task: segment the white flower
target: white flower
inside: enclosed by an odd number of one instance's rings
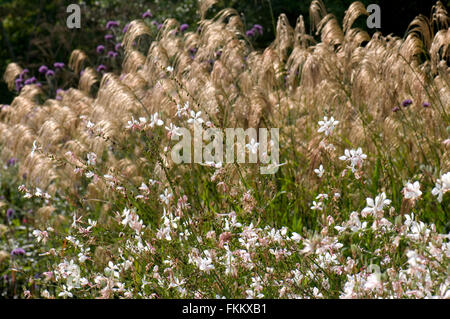
[[[207,257],[205,258],[199,258],[198,265],[199,269],[204,272],[209,273],[209,271],[215,269],[214,264],[213,266],[211,258]]]
[[[149,193],[149,189],[147,185],[146,185],[143,181],[141,185],[138,189],[141,191],[147,193]]]
[[[223,164],[222,162],[215,163],[214,161],[205,161],[204,165],[202,162],[201,165],[217,168],[215,169],[217,169],[221,168]]]
[[[177,104],[177,111],[176,115],[179,117],[184,116],[182,115],[187,115],[187,111],[189,110],[189,102],[187,101],[182,108],[180,104]]]
[[[172,66],[168,66],[167,68],[166,66],[166,70],[171,73],[173,72],[174,68]]]
[[[144,117],[139,117],[139,122],[141,126],[143,126],[147,123],[147,119]]]
[[[325,171],[324,172],[323,165],[321,164],[318,169],[314,169],[314,171],[320,179],[322,177]]]
[[[417,181],[413,183],[414,184],[408,182],[402,191],[406,199],[410,199],[414,200],[419,198],[422,194],[422,193],[420,190],[420,185],[418,181]]]
[[[187,122],[190,124],[191,123],[197,124],[195,123],[201,124],[205,121],[200,117],[202,112],[200,111],[197,112],[197,113],[194,111],[192,109],[190,113],[191,117]]]
[[[251,153],[256,154],[258,149],[259,143],[254,140],[256,139],[252,138],[249,144],[246,144],[246,146],[249,150]]]
[[[152,127],[152,129],[155,125],[160,126],[161,126],[165,123],[160,119],[158,117],[158,113],[154,113],[151,117],[150,122],[150,127]]]
[[[313,296],[316,298],[323,298],[322,292],[321,294],[319,290],[317,287],[314,287],[313,290]]]
[[[361,213],[363,217],[365,217],[369,214],[375,215],[376,213],[381,212],[382,212],[385,205],[390,205],[391,201],[392,200],[386,199],[386,195],[384,192],[376,196],[375,200],[374,201],[371,197],[366,199],[367,205],[367,207],[363,209]]]
[[[92,166],[96,165],[97,155],[95,153],[91,152],[87,154],[87,161],[88,159],[87,163],[88,165],[92,165]]]
[[[334,120],[334,119],[332,116],[329,121],[327,116],[325,116],[323,120],[324,121],[320,121],[317,123],[321,126],[320,127],[318,130],[319,134],[321,132],[325,132],[325,136],[327,136],[331,135],[332,132],[337,124],[339,124],[339,121]]]
[[[44,192],[38,187],[36,187],[36,190],[34,195],[38,197],[44,197]]]
[[[255,299],[255,298],[259,299],[264,298],[264,294],[255,292],[255,290],[249,289],[245,291],[247,296],[246,298],[249,299]]]
[[[95,174],[93,172],[89,171],[88,170],[85,174],[86,177],[88,178],[92,178]]]
[[[443,187],[442,186],[442,182],[439,178],[436,182],[435,186],[432,190],[432,195],[437,196],[437,201],[441,203],[443,199],[444,191]]]
[[[112,261],[109,261],[108,265],[109,266],[104,269],[106,270],[104,270],[107,275],[112,275],[117,278],[119,278],[119,269],[117,265],[114,265]]]
[[[302,238],[298,233],[294,232],[293,232],[291,237],[290,239],[297,243],[299,243]]]
[[[42,240],[43,243],[45,244],[48,238],[48,232],[46,231],[42,231],[35,229],[32,233],[36,238],[37,242],[40,242]]]
[[[381,275],[380,274],[375,272],[376,273],[373,273],[368,277],[366,282],[364,286],[364,288],[369,290],[378,289],[382,288],[381,277]]]

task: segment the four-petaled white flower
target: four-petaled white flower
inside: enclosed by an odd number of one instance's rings
[[[65,285],[63,285],[62,288],[63,289],[58,295],[59,297],[68,298],[66,297],[72,298],[73,296],[73,295],[70,291],[72,287],[68,287]]]
[[[196,113],[195,111],[191,110],[190,114],[191,118],[186,121],[190,124],[191,123],[197,124],[201,124],[205,121],[200,117],[202,113],[203,112],[199,111]]]
[[[326,115],[323,120],[324,121],[320,121],[317,123],[321,126],[320,127],[318,130],[319,134],[320,132],[324,132],[325,136],[327,136],[331,135],[332,132],[337,124],[339,124],[339,121],[336,121],[332,116],[328,121],[328,117]]]
[[[181,135],[180,128],[175,125],[172,123],[170,123],[169,126],[165,126],[165,128],[168,132],[169,139],[170,138],[173,136],[179,136]]]
[[[128,121],[126,126],[125,127],[126,129],[130,129],[130,128],[134,129],[139,128],[139,121],[135,120],[133,116],[132,116],[131,120]]]
[[[363,153],[361,148],[360,147],[356,150],[350,150],[346,149],[344,152],[344,155],[339,157],[340,160],[345,161],[349,161],[352,172],[356,172],[356,168],[360,168],[363,164],[363,160],[367,159],[367,155]]]
[[[386,194],[384,192],[375,197],[375,201],[371,198],[367,198],[366,200],[367,204],[367,207],[362,210],[361,214],[364,218],[365,217],[369,214],[375,215],[383,211],[383,208],[391,203],[391,200],[390,200],[386,198]]]
[[[108,265],[109,266],[104,269],[106,270],[104,270],[107,275],[111,275],[115,277],[115,278],[119,278],[120,274],[119,272],[119,268],[116,264],[115,266],[112,261],[109,261]]]
[[[158,118],[158,114],[157,112],[152,115],[151,114],[150,124],[149,124],[152,129],[155,125],[160,126],[161,126],[165,123],[162,120]]]
[[[323,209],[322,204],[322,202],[318,201],[320,202],[313,201],[312,206],[310,208],[313,210],[321,210]]]
[[[252,138],[249,144],[246,144],[246,146],[249,150],[251,153],[256,154],[258,149],[259,143],[254,140],[256,139]]]
[[[87,129],[88,127],[89,129],[94,127],[96,125],[94,123],[89,120],[88,119],[88,123],[86,125]]]
[[[325,171],[324,172],[323,165],[321,164],[318,169],[314,169],[314,171],[320,179],[322,177]]]

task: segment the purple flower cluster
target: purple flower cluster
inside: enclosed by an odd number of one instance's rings
[[[38,68],[39,73],[44,74],[48,71],[48,67],[45,65],[41,65],[43,66],[40,66],[39,70]]]
[[[195,57],[195,55],[197,51],[197,48],[190,48],[189,51],[190,56],[193,60]]]
[[[110,51],[107,53],[108,57],[114,58],[118,56],[118,53],[114,51]]]
[[[407,99],[403,101],[402,104],[403,107],[407,107],[411,105],[413,102],[411,99]]]
[[[33,76],[33,77],[28,78],[29,69],[24,69],[19,75],[19,76],[15,81],[15,87],[17,92],[21,92],[20,91],[24,86],[32,84],[38,84],[36,77]]]
[[[101,64],[97,67],[97,72],[100,72],[98,73],[105,71],[106,71],[107,67],[105,65]]]
[[[55,63],[54,64],[54,68],[57,69],[63,69],[65,65],[63,62],[57,62]]]
[[[159,30],[162,28],[163,24],[160,24],[156,21],[152,21],[152,24],[157,27],[158,31]]]
[[[36,76],[35,78],[34,76],[24,81],[24,84],[27,85],[38,83],[37,82]]]
[[[55,73],[53,70],[49,69],[45,74],[46,77],[54,77]]]
[[[128,31],[130,24],[129,23],[125,25],[122,31],[124,33],[126,33]]]
[[[56,91],[56,100],[62,100],[62,93],[64,93],[64,90],[60,88],[59,87]]]

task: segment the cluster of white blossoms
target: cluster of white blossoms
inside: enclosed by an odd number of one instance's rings
[[[57,295],[64,298],[68,297],[70,298],[74,295],[70,292],[74,289],[80,289],[88,284],[88,280],[84,277],[81,276],[80,267],[72,260],[69,261],[65,260],[63,262],[57,265],[52,274],[57,282],[61,282],[63,280],[64,284],[62,286],[62,291]]]
[[[36,197],[45,199],[46,201],[50,199],[51,197],[51,195],[46,192],[42,191],[39,187],[36,187],[34,192],[26,187],[25,185],[20,185],[18,188],[19,191],[25,193],[24,198],[31,198]]]
[[[367,198],[361,210],[349,212],[330,207],[342,196],[339,189],[324,187],[318,190],[310,208],[319,211],[322,218],[317,232],[297,234],[286,227],[279,229],[251,220],[240,212],[221,213],[213,212],[214,217],[207,220],[207,214],[200,215],[191,210],[187,197],[176,187],[172,188],[170,183],[151,179],[140,184],[132,198],[142,201],[152,199],[160,208],[160,220],[154,225],[145,225],[137,213],[142,211],[129,206],[116,213],[116,226],[111,228],[111,237],[120,238],[121,246],[107,251],[113,253],[96,268],[97,249],[101,252],[96,221],[83,222],[81,216],[74,215],[69,235],[64,237],[64,246],[48,249],[58,238],[52,229],[32,231],[37,242],[53,257],[65,256],[52,264],[46,276],[53,278],[52,285],[56,284],[55,296],[64,297],[141,298],[180,297],[209,297],[224,293],[216,289],[218,280],[234,290],[231,297],[263,298],[267,296],[285,298],[328,298],[332,297],[351,298],[401,298],[405,297],[450,298],[450,282],[445,273],[450,255],[449,235],[438,234],[433,224],[428,225],[416,218],[413,213],[398,215],[398,220],[390,221],[384,216],[387,209],[394,211],[384,189]],[[345,151],[339,160],[346,161],[354,173],[359,173],[367,156],[360,148]],[[422,196],[420,181],[408,181],[402,191],[404,199],[413,203]],[[450,188],[450,172],[440,176],[432,192],[441,203],[445,194]],[[163,126],[156,112],[148,122],[145,118],[129,121],[129,128],[137,128]],[[189,110],[189,104],[179,108],[179,116],[185,116],[189,123],[205,124],[200,113]],[[340,121],[325,117],[319,128],[328,138]],[[106,185],[120,192],[126,190],[112,174],[104,174]],[[327,175],[322,164],[313,171],[320,178],[331,174],[333,163],[327,165]],[[87,154],[87,165],[97,165],[97,156],[92,152]],[[178,135],[178,128],[171,123],[165,127],[169,135]],[[257,152],[259,146],[255,139],[245,146],[251,152]],[[240,197],[251,201],[250,191]],[[42,296],[53,298],[46,289]],[[28,192],[24,185],[20,190]],[[334,288],[335,296],[329,293]]]

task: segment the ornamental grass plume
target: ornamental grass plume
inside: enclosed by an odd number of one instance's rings
[[[439,1],[433,9],[431,19],[415,18],[404,39],[376,32],[373,36],[353,24],[368,12],[359,1],[350,6],[341,25],[320,0],[313,0],[309,9],[313,34],[307,34],[301,15],[292,27],[285,14],[277,17],[274,41],[265,48],[255,49],[249,41],[244,22],[236,9],[225,9],[208,19],[208,11],[217,1],[201,0],[199,28],[195,30],[171,18],[153,26],[148,14],[125,25],[115,44],[97,45],[95,58],[78,49],[73,51],[68,62],[53,67],[73,70],[76,85],[54,87],[65,89],[52,98],[31,78],[45,75],[54,82],[60,73],[43,66],[26,74],[17,63],[9,64],[3,77],[10,89],[20,88],[10,106],[0,108],[1,160],[17,159],[15,164],[5,168],[18,184],[13,191],[37,213],[29,214],[30,246],[3,259],[20,263],[16,255],[39,257],[51,281],[38,281],[42,288],[29,293],[51,297],[190,298],[198,297],[335,298],[448,298],[448,204],[450,160],[449,133],[450,93],[448,77],[448,15]],[[258,174],[263,163],[228,163],[224,161],[176,164],[170,155],[183,130],[193,131],[194,125],[223,130],[227,128],[256,129],[258,134],[239,145],[247,157],[263,151],[258,128],[279,128],[279,141],[270,138],[266,156],[279,144],[280,161],[271,163],[280,169],[274,174]],[[113,31],[123,24],[109,20],[105,28]],[[256,23],[251,30],[255,36],[263,31]],[[427,61],[417,55],[424,50]],[[379,265],[381,273],[372,272]]]

